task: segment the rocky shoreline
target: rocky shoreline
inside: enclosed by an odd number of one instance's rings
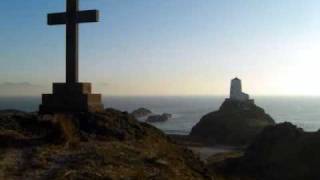
[[[242,146],[210,145],[197,142],[188,136],[169,135],[176,143],[187,147],[192,150],[195,154],[199,155],[201,159],[206,165],[206,167],[214,178],[224,180],[299,180],[303,179],[310,180],[320,179],[320,174],[318,170],[318,165],[320,161],[318,154],[320,150],[320,131],[314,132],[306,132],[292,124],[287,122],[266,127],[256,137],[248,146]]]
[[[108,109],[100,113],[81,113],[42,115],[13,110],[0,111],[0,149],[1,153],[0,164],[0,179],[19,179],[23,178],[30,179],[117,179],[121,178],[142,179],[208,179],[231,180],[247,180],[310,179],[320,179],[320,174],[317,167],[319,162],[318,153],[320,149],[320,132],[306,132],[289,123],[266,126],[249,144],[232,146],[223,144],[209,144],[204,141],[200,141],[192,136],[174,135],[167,135],[147,123],[138,122],[132,115],[112,109]]]

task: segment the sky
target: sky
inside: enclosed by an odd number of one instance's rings
[[[242,79],[244,92],[254,95],[287,95],[320,96],[320,90],[320,13],[320,1],[316,0],[301,1],[297,0],[148,0],[80,0],[81,10],[98,9],[101,15],[100,23],[80,24],[80,82],[93,82],[94,91],[107,95],[133,96],[138,95],[228,95],[231,80],[235,76]],[[65,0],[5,0],[0,4],[0,96],[27,95],[38,96],[42,93],[51,93],[52,82],[65,82],[65,26],[46,26],[46,13],[65,11]]]

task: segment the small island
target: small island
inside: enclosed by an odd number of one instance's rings
[[[167,113],[159,114],[154,114],[151,110],[141,107],[143,108],[139,108],[133,111],[131,114],[132,115],[136,118],[142,120],[140,119],[147,121],[145,122],[152,123],[163,122],[167,121],[172,118],[172,114]]]
[[[163,113],[162,115],[152,115],[147,118],[146,122],[154,123],[155,122],[164,122],[170,119],[171,117],[172,119],[172,115],[167,113]]]
[[[135,109],[137,110],[132,111],[131,115],[132,115],[136,118],[141,118],[151,115],[153,112],[150,110],[146,108],[140,107],[142,108]]]

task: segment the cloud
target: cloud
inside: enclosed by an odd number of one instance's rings
[[[0,96],[34,96],[39,95],[43,92],[44,88],[42,86],[34,84],[27,82],[3,82],[5,83],[0,83]]]

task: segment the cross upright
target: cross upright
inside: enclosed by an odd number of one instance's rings
[[[48,25],[61,25],[66,24],[66,83],[68,84],[79,83],[78,57],[78,45],[79,37],[78,39],[79,31],[79,23],[98,22],[99,20],[99,13],[97,10],[93,10],[79,11],[79,0],[67,0],[66,7],[66,13],[60,13],[48,14]]]

